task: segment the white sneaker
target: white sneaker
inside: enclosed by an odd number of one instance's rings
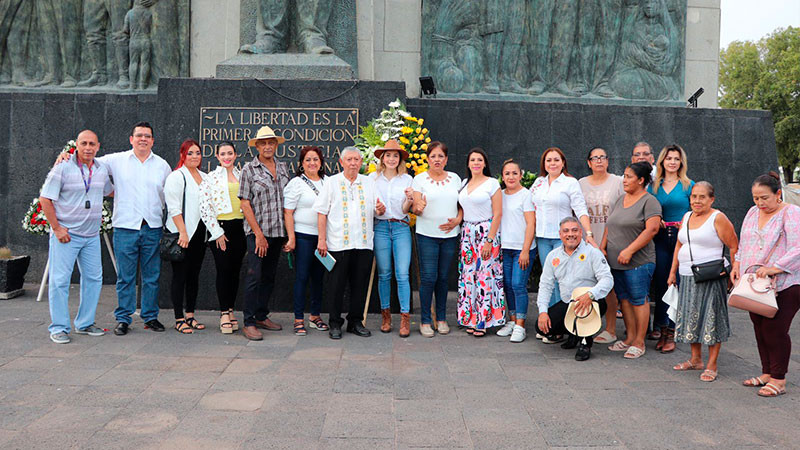
[[[496,332],[497,336],[506,337],[511,335],[516,325],[512,322],[507,322],[501,329]]]
[[[535,338],[538,340],[543,340],[544,336],[537,332],[535,335]]]
[[[542,342],[546,344],[554,344],[559,343],[565,340],[566,338],[562,335],[557,335],[550,338],[546,336],[543,337]]]
[[[510,342],[517,343],[524,341],[526,337],[526,331],[524,327],[517,325],[513,326],[513,331],[511,335]]]

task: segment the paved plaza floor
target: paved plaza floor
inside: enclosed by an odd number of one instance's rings
[[[645,357],[631,362],[597,344],[589,362],[575,362],[574,351],[543,343],[531,337],[518,345],[491,333],[479,340],[454,327],[450,335],[427,339],[418,334],[418,316],[413,319],[411,337],[402,340],[395,331],[386,335],[378,332],[378,316],[370,316],[371,339],[345,333],[341,341],[330,340],[326,332],[313,331],[301,338],[291,333],[291,314],[272,314],[285,330],[266,333],[263,342],[248,342],[239,331],[233,335],[219,334],[217,312],[198,312],[198,317],[210,328],[192,335],[181,335],[169,328],[162,334],[146,331],[137,316],[129,336],[73,336],[72,344],[58,345],[48,340],[48,302],[35,303],[35,286],[31,285],[25,297],[0,302],[0,448],[109,449],[126,448],[241,449],[292,448],[315,449],[473,448],[477,449],[580,448],[742,448],[746,447],[797,448],[800,444],[800,360],[795,354],[790,368],[788,394],[776,399],[759,398],[754,388],[741,387],[741,380],[760,373],[752,328],[746,313],[730,312],[734,337],[722,347],[719,379],[712,383],[700,382],[698,371],[679,373],[670,368],[687,357],[688,346],[680,345],[676,352],[665,356],[653,350],[650,341]],[[96,321],[100,327],[113,328],[114,287],[105,285]],[[173,312],[162,309],[160,320],[169,327]],[[73,312],[77,304],[77,286],[73,286]]]

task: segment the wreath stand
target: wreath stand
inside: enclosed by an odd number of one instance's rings
[[[48,282],[49,268],[49,264],[50,260],[48,256],[48,258],[42,277],[36,301],[39,302],[42,300],[44,293],[45,287]],[[107,233],[102,233],[103,239],[105,243],[108,253],[116,274],[117,272],[117,265],[112,245]]]

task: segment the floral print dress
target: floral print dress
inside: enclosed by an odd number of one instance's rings
[[[505,296],[503,286],[503,276],[500,237],[499,231],[493,242],[489,258],[484,260],[481,256],[481,249],[489,235],[492,220],[491,197],[500,188],[497,180],[490,178],[471,192],[464,186],[459,194],[459,201],[464,211],[464,222],[462,226],[459,263],[458,302],[458,323],[463,326],[480,330],[505,324]]]

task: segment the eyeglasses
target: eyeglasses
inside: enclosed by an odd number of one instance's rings
[[[148,139],[152,138],[152,134],[138,133],[136,134],[134,134],[134,138],[144,138]]]
[[[602,161],[604,160],[608,160],[608,156],[604,155],[599,155],[601,156],[594,156],[589,158],[589,161],[596,162]]]

